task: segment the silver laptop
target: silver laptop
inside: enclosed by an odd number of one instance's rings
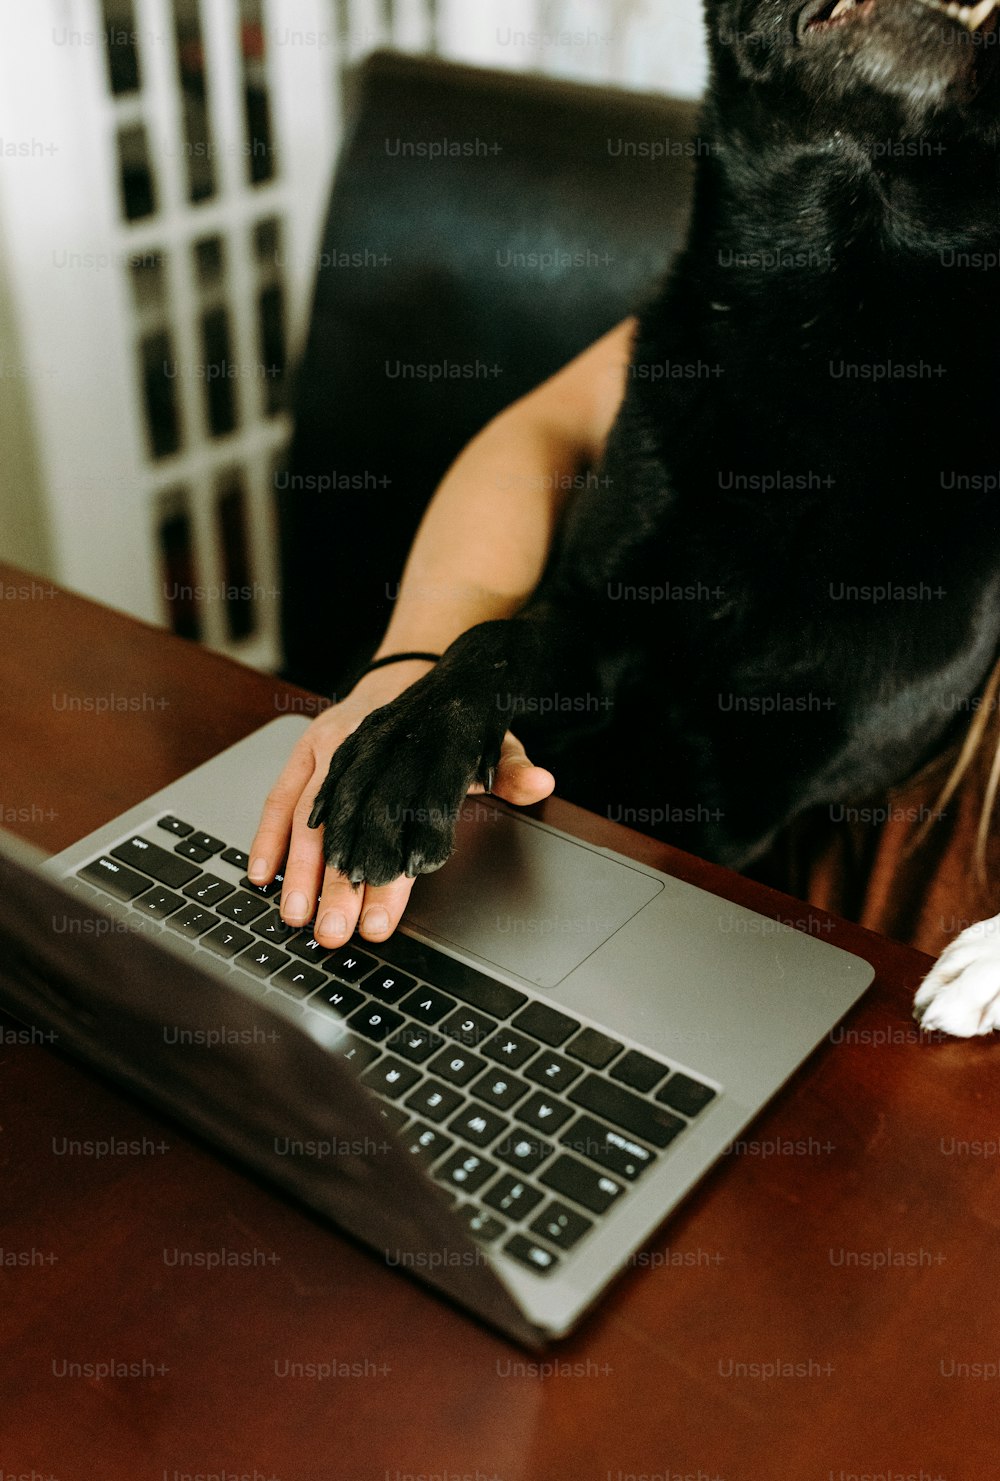
[[[280,923],[275,894],[249,886],[244,870],[263,798],[307,721],[283,716],[50,860],[6,836],[0,848],[0,1004],[227,1150],[376,1250],[389,1265],[417,1276],[524,1344],[537,1347],[569,1333],[690,1189],[861,995],[875,974],[868,963],[804,932],[780,924],[484,798],[466,802],[455,855],[444,870],[418,880],[402,928],[385,944],[356,940],[334,952]]]

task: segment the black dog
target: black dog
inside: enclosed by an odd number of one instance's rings
[[[997,538],[995,401],[1000,356],[996,254],[1000,239],[1000,36],[990,0],[953,18],[929,0],[707,0],[713,66],[689,241],[662,291],[641,316],[627,393],[606,452],[603,478],[576,501],[538,594],[516,619],[481,624],[458,639],[433,671],[367,721],[338,749],[313,811],[330,865],[376,885],[441,866],[453,846],[453,816],[473,779],[489,784],[504,731],[512,726],[570,799],[617,817],[666,815],[670,840],[737,868],[750,862],[788,821],[808,807],[873,795],[907,778],[944,743],[959,699],[974,694],[993,664],[1000,635],[1000,542]],[[678,588],[675,598],[652,604],[642,595]],[[555,697],[596,697],[566,709]]]

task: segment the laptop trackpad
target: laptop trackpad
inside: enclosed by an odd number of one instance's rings
[[[483,798],[467,800],[459,820],[455,855],[442,870],[418,878],[404,919],[408,924],[542,988],[553,988],[664,888],[662,882],[560,834],[555,834]]]

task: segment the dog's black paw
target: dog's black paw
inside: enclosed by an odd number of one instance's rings
[[[370,714],[336,751],[309,818],[309,827],[324,827],[323,851],[328,866],[344,873],[352,882],[382,886],[405,874],[411,877],[438,869],[453,852],[455,828],[461,804],[474,781],[490,789],[506,726],[495,704],[460,699],[429,676],[390,703]]]

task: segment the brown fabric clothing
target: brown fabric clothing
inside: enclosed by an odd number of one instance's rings
[[[990,827],[984,872],[976,867],[976,838],[993,759],[1000,739],[1000,724],[993,713],[979,748],[945,810],[938,812],[937,803],[958,756],[961,740],[888,796],[849,806],[812,810],[784,830],[766,856],[746,871],[753,877],[881,933],[937,956],[963,928],[1000,912],[1000,831]]]

